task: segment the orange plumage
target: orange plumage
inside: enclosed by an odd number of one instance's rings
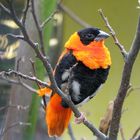
[[[61,136],[65,129],[66,127],[67,129],[70,120],[71,114],[72,112],[70,108],[65,108],[61,105],[61,101],[62,99],[58,94],[54,94],[51,99],[47,106],[46,111],[47,115],[46,113],[46,122],[48,126],[48,132],[49,136]]]
[[[91,69],[96,69],[101,67],[103,68],[107,68],[109,64],[110,65],[111,65],[111,61],[110,54],[108,49],[104,44],[104,40],[98,41],[94,41],[90,43],[90,44],[85,47],[85,45],[80,41],[80,37],[78,36],[77,32],[73,34],[67,42],[66,41],[65,48],[67,48],[69,50],[73,50],[73,54],[77,59],[78,61],[82,61],[85,65]]]
[[[71,117],[72,111],[70,108],[64,108],[61,104],[62,99],[56,92],[51,98],[48,104],[47,103],[46,112],[46,123],[48,127],[48,132],[49,136],[61,136],[65,129],[66,128],[67,128]],[[38,95],[40,96],[44,96],[46,94],[51,94],[52,90],[48,88],[43,88],[39,90],[38,91]]]

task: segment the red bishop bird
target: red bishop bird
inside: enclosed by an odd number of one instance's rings
[[[77,106],[78,106],[84,103],[93,98],[98,90],[105,82],[107,78],[109,71],[111,63],[111,59],[109,50],[108,49],[105,45],[104,43],[105,39],[109,37],[109,35],[103,31],[97,28],[87,28],[82,30],[81,30],[72,34],[68,40],[65,44],[65,49],[60,57],[58,62],[54,71],[54,76],[58,86],[64,93],[69,94],[73,103]],[[49,136],[61,136],[66,128],[67,128],[71,117],[72,112],[71,107],[70,109],[68,105],[57,93],[53,93],[50,98],[50,100],[46,108],[46,121],[48,128],[48,132]],[[46,89],[39,90],[39,95],[44,95],[48,91],[47,87]]]

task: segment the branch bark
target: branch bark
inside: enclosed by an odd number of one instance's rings
[[[113,116],[112,119],[110,128],[109,139],[112,140],[117,140],[117,138],[119,127],[121,116],[122,108],[127,92],[130,82],[131,74],[133,66],[134,63],[140,49],[140,17],[139,17],[137,29],[135,37],[130,50],[129,51],[128,56],[125,62],[123,71],[122,76],[121,84],[116,98],[114,104]]]
[[[109,30],[111,35],[113,38],[115,45],[117,45],[121,52],[125,61],[127,58],[127,53],[124,47],[119,41],[117,37],[115,32],[109,23],[108,19],[107,18],[104,14],[102,10],[102,9],[97,10],[99,11],[99,13],[104,21],[106,26]]]

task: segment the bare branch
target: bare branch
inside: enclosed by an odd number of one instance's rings
[[[4,11],[10,16],[11,16],[11,13],[9,9],[7,9],[0,1],[0,8]]]
[[[28,10],[30,6],[30,0],[26,0],[25,9],[24,7],[23,11],[22,24],[25,25],[25,23],[27,15]]]
[[[86,120],[83,122],[85,126],[86,125],[92,132],[92,133],[100,139],[103,140],[107,140],[107,137],[101,132],[92,124],[87,120]]]
[[[46,87],[50,87],[47,83],[42,81],[38,79],[34,76],[31,76],[23,74],[23,73],[12,70],[8,71],[9,72],[4,71],[0,72],[0,76],[3,77],[15,75],[15,76],[20,77],[24,79],[27,79],[32,81],[37,82],[41,85]]]
[[[126,140],[124,135],[124,131],[121,123],[120,125],[120,129],[119,127],[120,133],[122,140]]]
[[[110,123],[112,119],[112,115],[114,103],[114,101],[110,101],[107,108],[105,115],[102,117],[101,122],[100,120],[99,130],[106,135],[108,134],[109,126],[110,128]]]
[[[57,11],[53,11],[55,12],[51,13],[51,15],[43,21],[41,25],[40,26],[41,29],[43,29],[48,22],[52,19],[53,19],[54,15],[58,12]]]
[[[34,76],[34,77],[38,77],[36,75],[35,62],[34,61],[30,59],[30,61],[32,65]],[[43,98],[44,107],[43,107],[45,111],[46,107],[47,104],[45,95],[43,95],[42,99]],[[36,81],[36,83],[39,89],[41,88],[39,83]]]
[[[140,87],[132,87],[128,90],[127,94],[127,98],[130,94],[130,93],[136,90],[140,90]]]
[[[61,3],[59,5],[60,9],[61,9],[71,18],[76,22],[82,26],[85,27],[91,27],[91,25],[90,25],[84,21],[80,19],[77,15],[74,14],[76,13],[74,13],[69,9]]]
[[[0,111],[4,110],[10,107],[15,108],[17,108],[19,110],[26,110],[30,107],[28,106],[16,105],[8,104],[10,105],[8,105],[1,107],[0,106]]]
[[[76,140],[75,136],[74,135],[73,130],[71,124],[69,124],[68,128],[68,132],[70,136],[71,140]]]
[[[24,36],[20,35],[16,35],[9,33],[7,33],[6,36],[10,36],[16,39],[26,40],[24,38]]]
[[[140,140],[140,135],[138,136],[131,140]]]
[[[129,140],[133,140],[137,135],[140,130],[140,125],[135,131],[131,139]]]
[[[130,84],[130,79],[133,66],[134,63],[140,49],[140,38],[139,40],[140,36],[140,16],[139,18],[138,25],[135,37],[130,50],[127,57],[124,67],[123,71],[122,78],[119,90],[116,98],[114,102],[113,116],[112,119],[110,129],[109,139],[112,140],[117,140],[117,138],[119,127],[122,109],[122,107],[124,102],[125,96],[126,98],[128,88]]]
[[[7,78],[3,76],[1,77],[0,78],[7,81],[12,84],[16,84],[17,85],[18,84],[24,87],[28,90],[32,92],[33,93],[38,93],[37,90],[36,90],[25,83],[20,80],[19,82],[19,80],[15,80]]]
[[[104,21],[106,25],[107,28],[109,29],[110,33],[112,36],[116,45],[117,45],[120,50],[122,54],[124,59],[126,60],[127,59],[127,55],[128,55],[124,47],[119,41],[117,37],[115,32],[109,23],[108,19],[107,18],[104,14],[102,10],[102,9],[97,10],[99,11],[99,13]]]
[[[40,26],[36,15],[35,10],[34,0],[31,0],[31,10],[34,20],[36,26],[39,36],[40,44],[41,50],[44,56],[45,56],[45,50],[44,46],[43,35],[42,30]]]
[[[8,127],[7,128],[6,127],[0,135],[1,136],[2,136],[10,129],[17,126],[30,126],[31,124],[32,123],[20,122],[16,122],[12,124]]]

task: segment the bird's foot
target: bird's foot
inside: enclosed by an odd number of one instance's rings
[[[80,117],[74,119],[76,120],[74,122],[77,124],[79,124],[85,121],[86,120],[87,120],[83,112],[82,111]]]

